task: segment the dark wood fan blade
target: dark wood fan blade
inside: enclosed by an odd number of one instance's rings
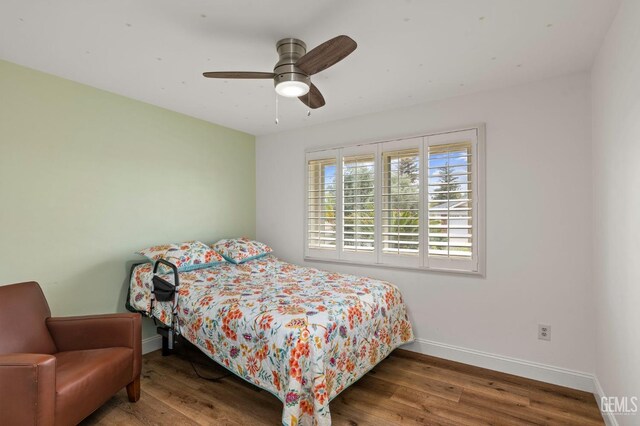
[[[275,77],[274,73],[266,72],[240,72],[232,71],[230,72],[207,72],[203,73],[203,76],[209,78],[235,79],[271,79]]]
[[[304,104],[313,109],[316,109],[325,105],[325,101],[323,96],[315,85],[312,82],[311,84],[309,93],[304,95],[299,98]]]
[[[337,63],[353,52],[357,48],[357,43],[352,39],[345,35],[340,35],[323,43],[301,57],[295,64],[298,68],[308,75],[313,75]]]

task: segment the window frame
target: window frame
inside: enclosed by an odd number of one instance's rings
[[[304,218],[303,251],[305,261],[339,263],[397,269],[479,275],[484,276],[486,263],[485,228],[485,124],[472,125],[433,132],[421,132],[420,134],[390,139],[347,143],[322,147],[312,147],[305,150]],[[472,259],[440,259],[435,256],[429,256],[428,243],[428,213],[425,209],[428,204],[428,149],[430,145],[448,144],[466,138],[472,138],[472,227]],[[383,168],[382,156],[384,152],[398,151],[415,147],[416,143],[419,147],[419,165],[420,192],[419,231],[420,251],[417,261],[382,253],[382,219],[381,215],[382,203]],[[375,188],[374,253],[345,253],[343,249],[343,166],[344,156],[374,153]],[[308,208],[309,160],[336,158],[336,249],[308,249]]]
[[[443,259],[436,256],[429,256],[428,251],[428,246],[429,230],[427,225],[425,232],[425,241],[427,249],[424,254],[424,260],[426,267],[441,270],[459,270],[475,272],[478,268],[479,261],[478,238],[479,229],[476,223],[479,216],[479,181],[480,177],[477,173],[477,168],[476,163],[479,153],[478,132],[473,130],[466,130],[462,131],[452,132],[426,136],[424,144],[425,148],[424,159],[428,166],[429,147],[433,146],[453,144],[467,139],[471,139],[471,175],[472,179],[471,183],[472,205],[472,257],[469,259],[457,259],[453,258]],[[429,200],[428,184],[427,189],[422,195],[424,205],[428,206]],[[427,175],[424,179],[428,179]]]

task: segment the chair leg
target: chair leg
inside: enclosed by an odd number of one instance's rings
[[[132,402],[137,402],[140,398],[140,376],[137,376],[131,383],[127,384],[126,388],[128,396],[129,401]]]

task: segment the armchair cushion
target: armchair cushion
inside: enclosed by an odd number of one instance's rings
[[[133,364],[133,349],[124,347],[115,347],[111,348],[84,350],[76,350],[68,352],[60,352],[55,355],[57,360],[56,377],[56,401],[55,405],[56,419],[56,424],[65,425],[77,424],[101,405],[126,384],[132,380]]]
[[[23,425],[32,424],[42,426],[49,426],[53,425],[55,401],[56,371],[56,358],[50,355],[19,353],[0,354],[0,405],[0,423],[11,425]]]

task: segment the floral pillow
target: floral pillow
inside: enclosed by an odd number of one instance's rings
[[[180,272],[189,271],[217,265],[225,262],[225,259],[217,252],[203,243],[198,241],[190,241],[178,244],[169,244],[152,247],[138,251],[137,254],[144,256],[153,261],[163,259],[175,265]]]
[[[217,242],[211,247],[223,256],[226,260],[235,264],[238,264],[262,257],[273,251],[268,245],[243,237],[244,238],[232,239],[224,239]]]

